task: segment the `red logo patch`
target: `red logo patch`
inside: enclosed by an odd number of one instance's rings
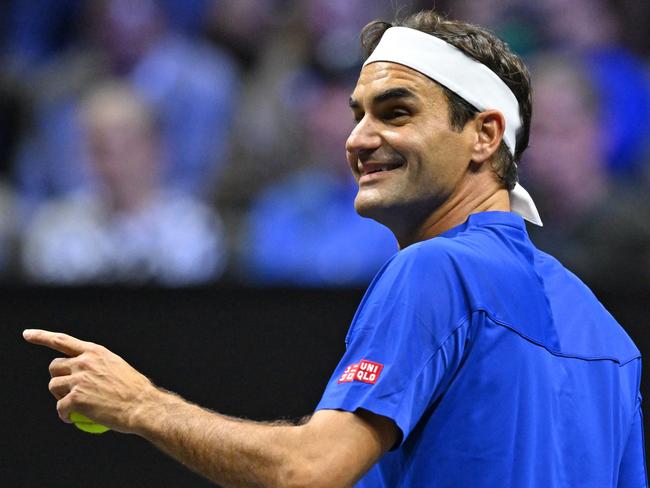
[[[337,383],[343,383],[357,381],[370,384],[374,384],[376,383],[383,368],[382,364],[363,359],[358,363],[352,364],[346,368],[344,372],[339,379]]]

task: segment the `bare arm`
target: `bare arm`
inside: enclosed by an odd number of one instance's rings
[[[313,487],[349,487],[364,474],[396,441],[397,429],[391,420],[364,411],[352,413],[329,410],[317,412],[305,425],[267,424],[231,418],[212,412],[190,403],[172,393],[161,390],[117,355],[100,346],[65,335],[42,331],[30,331],[23,334],[29,342],[53,348],[72,357],[55,359],[50,366],[51,375],[50,390],[57,399],[57,410],[62,420],[69,422],[69,412],[77,411],[118,431],[140,435],[185,465],[224,486]]]
[[[225,486],[339,487],[350,486],[363,475],[391,445],[383,446],[384,441],[377,429],[381,430],[382,418],[368,414],[360,415],[336,411],[318,411],[307,424],[301,426],[264,424],[225,417],[192,405],[173,395],[164,394],[166,397],[143,422],[139,422],[139,434],[184,464]]]

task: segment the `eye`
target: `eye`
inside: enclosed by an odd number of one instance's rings
[[[398,119],[402,117],[406,117],[410,115],[410,113],[405,109],[399,108],[395,108],[397,109],[392,109],[386,112],[384,116],[385,121],[386,120],[393,120]]]

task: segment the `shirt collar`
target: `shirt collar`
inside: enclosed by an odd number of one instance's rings
[[[488,211],[470,214],[467,220],[463,223],[441,234],[440,237],[452,237],[465,230],[472,227],[477,227],[499,225],[504,225],[513,227],[523,232],[527,232],[524,220],[521,216],[513,212],[503,211]]]

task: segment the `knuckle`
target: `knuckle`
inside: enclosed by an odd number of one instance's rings
[[[69,376],[69,388],[70,392],[76,391],[76,390],[79,386],[79,385],[83,383],[85,379],[85,377],[83,373],[79,372]]]
[[[65,396],[65,389],[63,384],[59,381],[55,381],[54,377],[50,382],[49,385],[49,390],[52,395],[58,400]]]
[[[72,404],[74,404],[78,401],[79,395],[75,385],[71,390],[66,397],[67,401]]]
[[[99,355],[99,352],[96,347],[92,346],[88,346],[82,355],[86,360],[90,358],[96,359]]]
[[[66,397],[69,406],[71,410],[76,410],[85,407],[88,403],[87,397],[80,392],[78,388],[74,387]]]
[[[66,404],[63,400],[59,400],[56,405],[56,409],[58,414],[61,419],[62,420],[66,422],[70,422],[69,418],[68,417],[68,410],[66,406]]]
[[[60,358],[56,358],[50,362],[48,369],[51,374],[57,367],[60,362]]]

